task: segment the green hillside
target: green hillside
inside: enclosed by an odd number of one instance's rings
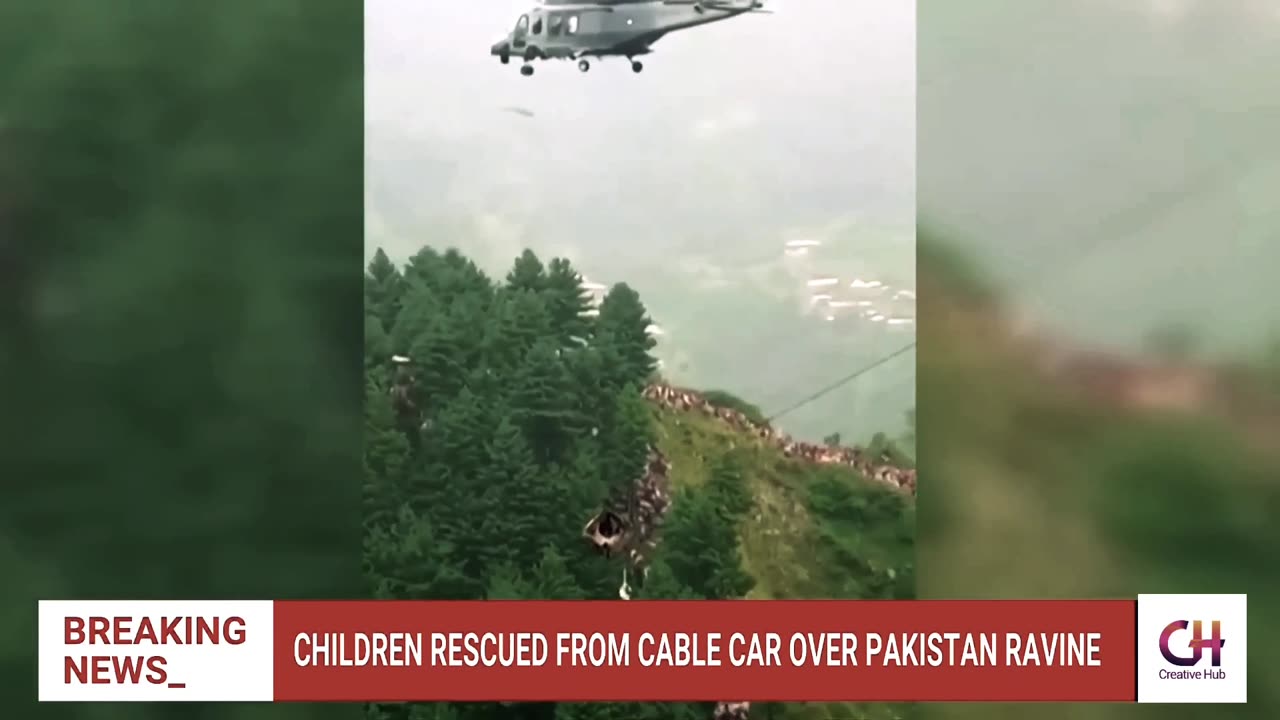
[[[619,599],[627,553],[604,557],[582,536],[582,525],[606,507],[623,507],[653,470],[654,447],[671,465],[660,476],[671,497],[648,555],[628,574],[631,598],[670,599],[911,597],[914,592],[914,508],[907,494],[846,467],[786,458],[777,444],[702,411],[681,411],[647,400],[642,390],[655,376],[654,342],[646,330],[651,321],[638,294],[623,283],[612,287],[593,316],[580,277],[566,260],[543,261],[526,251],[501,282],[491,279],[460,253],[424,248],[400,269],[379,252],[366,273],[366,374],[365,569],[374,597],[417,599]],[[709,720],[713,707],[708,703],[380,705],[367,709],[371,720]],[[753,707],[752,718],[810,720],[902,717],[902,709],[883,705],[781,705]],[[719,407],[750,407],[722,393],[708,393]]]
[[[756,599],[846,598],[908,598],[914,596],[914,506],[904,495],[841,466],[816,466],[784,457],[781,452],[726,424],[694,412],[676,412],[654,408],[658,448],[672,461],[672,482],[677,492],[694,492],[711,481],[714,468],[730,456],[745,470],[745,480],[752,502],[751,510],[743,515],[737,528],[743,566],[755,584],[746,597]],[[752,718],[787,720],[893,720],[910,716],[906,704],[851,704],[759,705],[752,708]]]
[[[683,413],[655,408],[657,446],[673,462],[672,481],[677,490],[698,488],[707,483],[716,464],[731,456],[745,470],[745,481],[752,500],[751,510],[744,515],[738,528],[744,567],[756,583],[747,597],[762,599],[912,597],[914,572],[914,507],[900,492],[864,478],[851,469],[840,466],[818,466],[786,457],[778,450],[724,423],[692,411]]]

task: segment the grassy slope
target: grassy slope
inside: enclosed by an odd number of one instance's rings
[[[1176,418],[1134,414],[1096,405],[1068,389],[1037,380],[999,323],[997,301],[958,260],[922,242],[920,259],[922,331],[917,390],[925,398],[919,419],[923,484],[919,549],[922,597],[1132,597],[1141,592],[1249,592],[1251,609],[1250,640],[1255,649],[1277,641],[1280,625],[1259,610],[1280,596],[1280,576],[1273,571],[1280,540],[1274,517],[1280,506],[1280,469],[1274,461],[1251,453],[1238,431],[1205,418]],[[1186,718],[1206,716],[1205,708],[1194,706],[1036,706],[934,705],[920,713],[929,718],[1019,718],[1029,716],[1100,719],[1139,717]],[[1213,707],[1214,718],[1274,717],[1280,676],[1254,652],[1249,705]]]
[[[859,589],[890,569],[900,573],[914,563],[914,510],[896,493],[845,468],[817,468],[784,457],[779,451],[698,412],[676,412],[654,409],[660,448],[673,463],[672,482],[675,490],[706,483],[712,459],[728,452],[741,453],[757,505],[741,528],[744,564],[757,583],[749,598],[780,599],[856,597]],[[907,717],[907,706],[876,704],[809,704],[756,708],[751,715],[767,720],[888,720]],[[866,510],[870,523],[852,523],[849,515],[825,515],[813,507],[810,489],[818,482],[840,482],[849,492],[850,505]]]

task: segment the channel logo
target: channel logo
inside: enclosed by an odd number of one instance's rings
[[[1164,628],[1159,639],[1159,648],[1162,655],[1168,663],[1181,667],[1192,667],[1198,665],[1203,658],[1203,654],[1206,649],[1211,651],[1211,667],[1221,667],[1222,651],[1225,641],[1221,635],[1221,621],[1217,620],[1210,621],[1212,637],[1206,638],[1202,634],[1203,623],[1199,620],[1190,623],[1186,620],[1175,620]],[[1190,655],[1181,656],[1174,653],[1171,647],[1171,641],[1175,633],[1186,630],[1189,625],[1192,629],[1192,636],[1189,641]]]
[[[1160,652],[1166,662],[1181,669],[1174,670],[1162,669],[1158,673],[1160,680],[1226,680],[1227,672],[1220,667],[1222,663],[1222,652],[1225,642],[1221,634],[1221,621],[1217,620],[1210,621],[1211,637],[1203,636],[1203,622],[1199,620],[1192,622],[1185,620],[1177,620],[1168,624],[1161,633],[1159,639]],[[1173,644],[1176,636],[1180,637],[1190,627],[1191,637],[1186,641],[1188,650],[1186,654],[1179,654],[1174,651]],[[1210,651],[1210,667],[1204,670],[1195,668],[1204,658],[1205,649]]]
[[[1247,599],[1246,595],[1140,595],[1138,602],[1138,702],[1214,703],[1246,702],[1246,647]]]

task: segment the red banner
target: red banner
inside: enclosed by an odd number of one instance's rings
[[[1120,601],[976,601],[484,602],[275,602],[273,639],[274,700],[286,701],[1136,701],[1136,602]]]

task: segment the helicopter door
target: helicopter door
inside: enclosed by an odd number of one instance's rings
[[[522,15],[518,21],[512,36],[512,45],[514,49],[520,50],[524,49],[527,44],[527,36],[529,31],[530,23],[528,15]]]

